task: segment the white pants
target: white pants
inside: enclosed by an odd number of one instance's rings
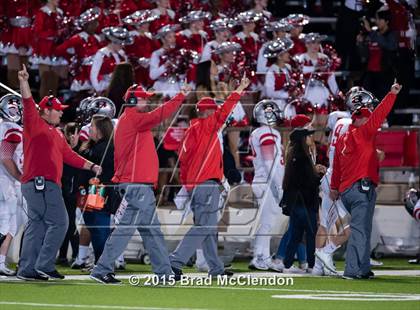
[[[334,202],[329,197],[330,192],[331,176],[332,174],[329,169],[324,176],[321,181],[322,201],[320,213],[320,225],[327,229],[327,233],[331,233],[338,219],[343,219],[349,214],[340,198]],[[349,223],[345,223],[345,227],[339,227],[339,231],[347,227]]]
[[[0,233],[4,235],[11,234],[14,238],[20,226],[26,223],[27,219],[26,213],[24,209],[26,209],[26,204],[21,192],[20,188],[20,184],[11,180],[5,176],[0,176]]]
[[[270,243],[272,231],[276,220],[281,211],[279,204],[283,194],[282,188],[276,189],[274,185],[270,186],[269,183],[252,183],[252,189],[257,201],[259,210],[257,214],[254,247],[254,257],[260,255],[264,258],[270,257]]]

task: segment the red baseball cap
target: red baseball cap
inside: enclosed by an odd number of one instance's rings
[[[50,96],[45,96],[39,103],[38,105],[40,109],[55,109],[53,110],[61,111],[70,106],[66,105],[63,105],[57,98],[52,95],[48,95]]]
[[[372,113],[368,108],[364,107],[355,110],[352,115],[352,120],[354,120],[362,118],[368,118],[370,117]]]
[[[203,97],[197,104],[196,106],[198,111],[201,112],[205,111],[206,110],[216,110],[218,106],[217,105],[214,99],[209,97]]]
[[[127,103],[130,97],[140,98],[144,98],[142,99],[148,98],[154,95],[155,94],[151,92],[147,92],[139,85],[135,84],[130,87],[127,90],[124,96],[124,99]]]
[[[293,117],[290,121],[290,127],[295,128],[301,128],[307,125],[307,124],[311,122],[311,118],[308,116],[304,114],[297,114],[297,115]]]

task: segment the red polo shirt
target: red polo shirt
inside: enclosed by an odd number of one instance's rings
[[[220,181],[223,177],[223,158],[218,133],[224,124],[227,118],[241,97],[239,93],[233,92],[226,100],[224,104],[220,107],[210,116],[206,118],[202,118],[193,120],[185,135],[180,151],[180,177],[181,181],[186,187],[190,191],[197,185],[211,179],[215,179]]]
[[[153,111],[146,113],[138,112],[135,107],[126,108],[124,112],[121,116],[116,127],[114,137],[114,165],[115,173],[112,181],[115,183],[146,183],[157,184],[159,164],[158,158],[151,129],[161,123],[172,115],[181,105],[185,98],[184,94],[179,94]]]
[[[379,162],[377,157],[375,141],[378,130],[382,125],[393,106],[396,98],[396,94],[388,93],[377,108],[373,112],[366,123],[360,127],[350,126],[349,131],[339,138],[337,142],[335,155],[333,165],[333,172],[331,182],[331,189],[343,192],[359,180],[363,178],[370,178],[375,184],[379,184]]]
[[[61,180],[63,168],[63,162],[76,168],[83,168],[86,160],[72,150],[61,131],[57,128],[49,124],[41,118],[36,108],[34,100],[31,96],[30,98],[23,98],[23,115],[24,125],[23,144],[24,158],[22,183],[26,183],[38,176],[44,176],[45,179],[61,185]]]

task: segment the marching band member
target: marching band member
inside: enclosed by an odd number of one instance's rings
[[[69,58],[74,69],[74,77],[70,89],[75,92],[84,91],[90,91],[94,89],[90,81],[90,73],[93,61],[93,58],[96,53],[103,45],[101,37],[95,33],[98,26],[98,19],[100,15],[100,11],[96,8],[92,8],[82,13],[76,22],[78,26],[83,28],[84,30],[74,35],[56,48],[57,55]]]
[[[12,239],[16,234],[20,226],[19,219],[23,216],[19,213],[23,213],[23,206],[18,202],[23,202],[20,190],[20,183],[23,166],[23,148],[22,143],[23,139],[23,130],[21,126],[22,117],[21,113],[22,105],[21,98],[15,95],[8,94],[0,98],[0,117],[2,121],[0,124],[0,180],[1,184],[0,191],[0,275],[12,276],[16,273],[8,268],[6,262],[6,258]]]
[[[157,33],[156,38],[160,40],[162,44],[161,48],[153,52],[151,57],[149,74],[150,78],[154,81],[153,88],[157,92],[161,92],[163,96],[167,96],[172,97],[178,93],[180,89],[180,85],[179,81],[173,79],[173,77],[168,77],[166,73],[168,68],[171,64],[166,58],[166,53],[175,48],[176,40],[175,31],[179,29],[179,25],[166,25],[159,29]]]
[[[153,52],[156,48],[156,44],[153,39],[152,35],[149,31],[150,23],[157,19],[158,15],[153,14],[150,10],[138,11],[128,16],[124,19],[124,23],[135,28],[135,30],[129,32],[134,39],[134,44],[125,47],[125,51],[135,70],[135,80],[137,84],[141,84],[143,87],[148,88],[152,86],[153,82],[149,77],[148,73],[150,64],[150,59]]]
[[[260,126],[251,133],[250,140],[251,149],[254,156],[253,163],[255,170],[252,186],[253,191],[258,203],[259,208],[257,217],[259,220],[257,224],[258,226],[255,230],[255,237],[253,258],[249,266],[250,269],[266,270],[270,269],[281,272],[283,268],[282,263],[277,264],[271,259],[270,244],[271,234],[277,217],[281,210],[278,206],[282,198],[283,193],[282,186],[284,171],[284,157],[281,136],[279,132],[273,128],[281,118],[281,112],[275,101],[268,100],[261,100],[254,108],[253,115]]]
[[[301,54],[302,53],[306,52],[306,49],[305,44],[301,37],[302,31],[303,31],[303,27],[309,23],[309,17],[305,15],[299,14],[290,14],[284,19],[283,20],[288,23],[293,27],[290,31],[290,34],[292,41],[293,39],[294,47],[290,52],[292,56]]]
[[[210,28],[214,33],[215,39],[206,43],[202,52],[201,58],[201,62],[207,61],[212,59],[213,54],[214,50],[218,48],[221,43],[228,41],[231,35],[230,29],[235,25],[234,19],[225,18],[221,18],[214,21],[210,23]]]
[[[109,44],[97,51],[93,59],[92,67],[90,73],[90,80],[93,87],[98,94],[103,93],[108,87],[111,80],[111,76],[116,65],[127,60],[127,57],[123,49],[123,45],[129,45],[133,43],[133,39],[126,28],[120,27],[109,27],[103,29],[102,32]]]
[[[207,12],[199,11],[191,11],[185,16],[179,19],[180,23],[188,24],[188,28],[184,29],[177,33],[176,43],[178,47],[189,49],[193,50],[201,54],[206,43],[208,39],[208,34],[204,30],[204,20],[208,20],[211,16],[211,14]]]

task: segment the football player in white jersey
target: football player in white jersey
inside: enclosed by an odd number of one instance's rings
[[[253,154],[254,178],[252,184],[253,192],[257,200],[259,209],[257,214],[256,225],[254,229],[255,240],[254,247],[254,255],[249,267],[251,269],[266,270],[271,269],[277,271],[281,271],[283,266],[278,266],[271,260],[270,245],[271,233],[273,229],[274,223],[281,210],[278,206],[283,194],[282,185],[284,173],[284,157],[281,136],[279,132],[274,127],[281,117],[281,113],[277,104],[272,100],[261,100],[255,107],[253,113],[254,119],[261,125],[251,133],[250,139],[250,143]]]
[[[332,257],[334,253],[340,246],[346,242],[350,234],[349,218],[350,216],[340,198],[334,202],[329,198],[332,170],[336,144],[339,138],[347,132],[352,121],[350,112],[335,111],[329,114],[327,124],[327,128],[331,130],[329,138],[329,167],[321,182],[322,202],[320,210],[320,225],[318,229],[316,241],[316,259],[312,274],[318,275],[328,275],[337,274]],[[378,100],[369,92],[360,87],[353,87],[346,95],[346,104],[350,111],[354,111],[358,108],[364,106],[372,109]]]
[[[6,256],[12,239],[17,232],[19,227],[23,222],[21,213],[23,208],[22,203],[23,199],[20,190],[20,182],[23,166],[23,149],[22,145],[23,137],[23,130],[20,125],[22,117],[21,110],[22,105],[20,97],[12,94],[8,94],[0,98],[0,117],[2,121],[0,125],[0,220],[0,275],[12,276],[16,274],[6,266]]]

